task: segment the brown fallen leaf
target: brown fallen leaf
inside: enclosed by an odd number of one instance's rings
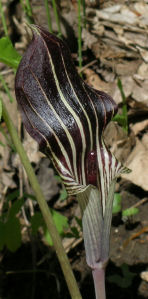
[[[31,163],[35,163],[35,164],[39,163],[40,159],[44,156],[41,152],[39,152],[38,148],[38,144],[31,138],[29,134],[25,131],[25,137],[23,142],[23,146]],[[12,159],[12,163],[13,167],[17,168],[21,164],[20,159],[18,154],[16,154]]]
[[[135,75],[138,79],[143,80],[144,80],[148,79],[148,64],[144,62],[142,62],[142,63],[139,67],[136,75]]]
[[[44,158],[41,162],[39,167],[39,171],[38,172],[37,177],[40,183],[40,185],[43,191],[45,197],[47,201],[51,199],[54,196],[59,193],[59,188],[57,180],[56,181],[54,170],[50,167],[50,163],[49,159]]]
[[[13,171],[9,172],[5,172],[4,169],[1,175],[1,181],[5,187],[6,186],[7,188],[11,188],[12,189],[16,187],[16,184],[13,179],[14,173]]]
[[[123,131],[123,128],[119,126],[116,122],[110,122],[105,130],[105,131],[104,135],[106,144],[107,144],[112,152],[116,157],[118,159],[124,164],[126,163],[127,159],[127,158],[130,154],[132,149],[135,145],[135,139],[132,133],[130,136],[126,136],[128,135]]]
[[[147,143],[145,144],[139,140],[138,141],[138,137],[136,140],[136,145],[131,153],[128,158],[126,164],[127,167],[132,170],[131,173],[127,174],[123,174],[122,177],[128,180],[129,180],[136,185],[137,185],[142,188],[146,191],[148,191],[148,149],[146,146]],[[147,138],[146,139],[148,142]]]
[[[144,120],[144,121],[139,122],[131,126],[131,129],[135,135],[137,135],[142,131],[146,129],[148,129],[148,120]]]
[[[85,69],[83,73],[85,74],[86,78],[86,82],[94,88],[98,90],[104,91],[105,92],[111,95],[112,97],[116,84],[112,82],[108,83],[107,83],[100,79],[99,75],[94,72],[94,71],[89,68],[88,68],[86,69]]]
[[[142,141],[143,144],[148,151],[148,134],[144,134],[141,141]]]
[[[124,77],[120,77],[120,81],[121,80],[124,92],[124,93],[127,99],[131,94],[132,94],[135,83],[132,77],[133,76],[122,76]],[[113,97],[116,103],[118,104],[122,102],[122,98],[121,93],[116,83],[116,88],[114,90]]]
[[[91,49],[93,44],[97,42],[97,38],[93,35],[87,30],[84,28],[83,27],[82,33],[82,37],[84,45],[84,47],[86,50],[88,46],[89,49]]]
[[[146,79],[143,83],[142,80],[140,85],[136,84],[134,86],[132,94],[132,98],[138,103],[141,103],[143,106],[144,108],[144,106],[148,108],[148,78],[147,81]]]
[[[148,271],[143,271],[142,273],[141,271],[140,277],[147,282],[148,282]]]

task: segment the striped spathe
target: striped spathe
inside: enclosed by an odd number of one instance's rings
[[[15,87],[16,97],[22,116],[23,121],[26,128],[29,133],[39,144],[40,150],[49,156],[62,179],[68,194],[73,195],[85,191],[91,184],[100,190],[101,200],[102,214],[104,214],[106,204],[106,200],[110,184],[114,178],[123,168],[105,146],[102,135],[105,127],[117,111],[117,107],[112,98],[104,92],[95,90],[84,82],[79,76],[73,63],[69,49],[64,42],[41,27],[33,25],[33,38],[27,50],[22,59],[17,71]]]

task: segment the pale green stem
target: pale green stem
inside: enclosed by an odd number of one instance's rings
[[[122,108],[122,114],[124,117],[124,124],[123,126],[126,133],[128,133],[128,119],[127,108],[126,97],[123,89],[122,82],[119,77],[118,79],[118,87],[120,91],[122,99],[122,105],[123,103]]]
[[[20,1],[22,8],[24,11],[25,13],[26,10],[24,2],[24,0],[20,0]]]
[[[92,271],[94,283],[95,289],[96,299],[106,299],[105,286],[105,269],[103,268],[98,268]]]
[[[7,143],[11,148],[14,152],[16,152],[15,148],[11,141],[11,139],[10,141],[6,133],[5,132],[4,128],[0,125],[0,131],[3,135],[5,138]],[[0,99],[1,101],[1,97]]]
[[[83,12],[83,20],[84,28],[86,28],[86,7],[85,0],[82,0]]]
[[[116,178],[114,178],[111,183],[109,189],[108,197],[106,201],[105,213],[103,223],[102,241],[102,245],[101,260],[106,263],[107,262],[109,257],[110,241],[110,232],[111,228],[112,214],[112,209],[114,197],[114,193],[116,181]]]
[[[101,197],[100,193],[98,189],[91,186],[85,191],[77,195],[79,203],[81,208],[82,214],[82,221],[84,241],[85,247],[87,264],[89,265],[92,271],[95,289],[96,299],[105,299],[105,281],[104,264],[102,258],[101,260],[102,244],[103,219],[102,212],[101,201]]]
[[[28,0],[26,0],[27,13],[30,18],[33,17],[32,10],[30,3],[30,1]]]
[[[7,126],[10,135],[17,151],[20,157],[22,163],[26,171],[29,180],[36,197],[37,201],[39,205],[45,222],[52,239],[55,249],[65,277],[71,296],[71,298],[76,299],[82,299],[81,295],[78,288],[76,281],[69,262],[68,258],[66,254],[60,237],[58,233],[55,225],[50,211],[47,203],[45,199],[42,191],[33,170],[25,151],[19,138],[16,130],[6,108],[4,104],[2,102],[2,112],[3,118]]]
[[[33,15],[32,8],[30,4],[29,0],[20,0],[20,2],[25,13],[28,23],[30,24],[34,23],[33,19]]]
[[[105,213],[103,213],[101,202],[101,194],[99,190],[93,186],[89,186],[85,191],[77,195],[78,201],[80,205],[82,213],[82,221],[84,241],[85,246],[86,256],[87,263],[92,270],[94,282],[95,289],[96,299],[106,299],[105,290],[105,270],[109,257],[110,230],[111,226],[112,212],[112,207],[114,195],[114,189],[116,180],[115,179],[111,182],[106,202]]]
[[[82,29],[81,14],[81,0],[78,0],[78,51],[79,67],[81,71],[82,65]],[[80,75],[82,76],[81,72]]]
[[[48,3],[48,0],[44,0],[45,9],[46,9],[47,20],[48,24],[49,32],[52,33],[52,28],[51,17]]]
[[[4,88],[8,96],[11,103],[12,103],[14,99],[13,98],[10,93],[9,88],[8,88],[6,83],[2,75],[0,73],[0,80],[2,84],[3,88]]]
[[[60,38],[62,35],[60,23],[59,17],[57,9],[56,1],[54,0],[52,0],[52,3],[55,17],[58,29],[58,34]]]
[[[98,261],[100,260],[101,256],[102,237],[103,223],[103,219],[101,211],[102,211],[101,204],[100,193],[98,189],[94,187],[91,186],[86,189],[88,190],[78,194],[77,197],[82,213],[82,220],[83,232],[84,240],[86,255],[87,264],[93,269]]]
[[[3,27],[4,31],[6,36],[8,36],[8,31],[6,21],[3,10],[2,5],[2,1],[0,0],[0,13]]]

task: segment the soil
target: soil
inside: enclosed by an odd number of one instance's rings
[[[70,298],[64,278],[59,264],[53,249],[47,246],[38,238],[24,244],[14,253],[12,253],[7,250],[3,253],[3,257],[0,268],[1,283],[0,288],[0,298],[4,299],[11,298],[21,298],[19,299],[33,298],[37,299],[41,298],[45,299],[50,298],[62,298],[66,299]],[[128,298],[141,299],[148,298],[148,286],[147,282],[142,281],[140,275],[142,271],[146,271],[148,268],[148,258],[147,249],[148,237],[147,233],[143,233],[129,242],[127,246],[123,248],[124,242],[132,235],[137,232],[141,231],[142,228],[148,226],[147,216],[148,202],[139,208],[139,213],[132,218],[124,222],[122,221],[120,213],[114,216],[113,216],[111,232],[110,255],[110,260],[107,267],[106,276],[106,290],[108,299],[115,298],[123,299]],[[71,249],[68,255],[76,278],[82,294],[82,297],[88,299],[95,298],[93,283],[91,272],[86,263],[83,241],[73,249]],[[139,200],[134,194],[124,191],[122,195],[123,197],[123,209]],[[124,276],[122,269],[123,265],[127,265],[127,271],[128,275]],[[110,278],[112,279],[116,274],[115,282],[110,282]],[[126,285],[123,288],[123,278]]]
[[[138,203],[139,213],[133,216],[126,218],[122,218],[121,212],[113,215],[111,231],[110,252],[110,258],[106,272],[106,287],[107,299],[111,299],[115,298],[122,299],[144,299],[148,298],[148,282],[141,278],[141,273],[148,270],[148,201],[141,202],[148,197],[148,190],[144,184],[140,184],[137,176],[146,175],[145,165],[142,171],[129,181],[127,178],[120,178],[117,183],[116,192],[120,193],[122,197],[122,210],[129,208]],[[23,237],[23,242],[19,249],[15,252],[11,252],[6,248],[0,252],[0,299],[41,299],[69,299],[70,297],[60,266],[53,248],[48,246],[43,240],[41,232],[36,238],[29,235]],[[107,137],[110,148],[114,147],[117,155],[124,163],[136,145],[137,138],[140,143],[147,132],[147,127],[142,127],[135,136],[131,127],[136,123],[147,120],[147,103],[137,104],[136,100],[132,98],[130,93],[128,96],[129,132],[128,138],[119,125],[117,137],[114,134],[115,130],[109,129]],[[73,248],[69,246],[68,255],[70,261],[83,298],[87,299],[91,299],[95,298],[93,282],[91,272],[86,263],[83,240],[80,238],[79,242]],[[12,1],[8,8],[10,35],[14,43],[18,43],[20,47],[20,52],[23,52],[28,42],[25,38],[25,34],[21,30],[24,16],[20,11],[19,1]],[[65,204],[60,206],[58,200],[61,186],[57,186],[53,179],[55,174],[51,165],[45,165],[43,172],[49,171],[52,182],[51,191],[48,187],[46,192],[49,202],[49,206],[53,208],[58,205],[57,210],[67,216],[70,223],[77,210],[77,204],[75,200],[71,200]],[[91,75],[95,76],[91,82],[94,87],[96,75],[102,88],[113,89],[114,80],[117,74],[112,75],[110,65],[103,64],[105,60],[101,59],[84,72],[84,77],[89,85]],[[74,57],[76,66],[78,65],[77,56],[77,36],[75,28],[74,13],[68,1],[64,0],[60,2],[65,19],[66,29],[64,33]],[[11,176],[13,183],[7,184],[6,195],[7,195],[18,186],[19,178],[19,164],[13,164],[14,156],[10,151],[6,154],[0,153],[6,164],[3,170],[4,173],[11,172],[11,166],[13,170]],[[83,62],[86,65],[94,60],[98,59],[94,50],[94,43],[91,47],[83,47]],[[35,13],[35,19],[40,25],[44,25],[46,19],[42,1],[40,1],[40,5],[36,6]],[[32,163],[38,175],[41,161],[45,162],[45,158],[40,157],[34,157]],[[8,84],[14,93],[12,83],[12,73],[6,77]],[[115,4],[123,4],[125,1],[117,1],[109,1],[111,6]],[[100,1],[100,8],[107,7],[107,1]],[[10,15],[15,16],[21,27],[19,31],[19,26]],[[77,9],[76,1],[72,1],[75,10]],[[107,76],[111,77],[110,81],[104,80]],[[32,0],[32,5],[36,4],[36,0]],[[123,146],[117,143],[122,140]],[[43,185],[46,190],[45,178]],[[54,26],[55,21],[53,15],[52,17]],[[138,64],[142,63],[139,57]],[[121,111],[121,101],[119,107]],[[83,39],[83,46],[85,42]]]

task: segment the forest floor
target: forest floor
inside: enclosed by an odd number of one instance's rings
[[[118,80],[120,79],[126,99],[128,123],[128,133],[116,122],[111,122],[107,127],[105,133],[105,139],[110,149],[121,162],[133,171],[123,175],[118,179],[115,192],[120,195],[121,203],[121,210],[113,215],[110,248],[110,260],[107,267],[106,280],[107,299],[115,298],[122,299],[141,299],[148,298],[148,132],[148,6],[148,0],[130,1],[117,0],[105,1],[101,0],[94,8],[90,1],[86,1],[86,27],[82,28],[83,69],[83,78],[90,85],[111,95],[119,107],[119,114],[122,114],[123,101],[121,91],[118,86]],[[65,281],[53,248],[49,246],[43,236],[43,230],[36,236],[31,235],[28,229],[28,217],[39,210],[38,206],[33,204],[31,199],[27,199],[23,212],[19,214],[22,239],[20,246],[15,250],[11,251],[6,248],[0,251],[0,299],[28,298],[35,299],[61,299],[70,298]],[[66,198],[63,187],[57,178],[49,160],[39,153],[36,142],[24,131],[22,137],[24,146],[37,175],[39,181],[50,207],[66,216],[70,225],[76,228],[76,234],[68,238],[65,233],[63,237],[63,243],[69,258],[83,297],[87,299],[95,299],[93,283],[90,270],[86,264],[84,247],[81,229],[75,219],[81,217],[79,208],[75,198]],[[10,146],[0,146],[0,217],[5,208],[6,200],[10,195],[19,190],[19,194],[27,193],[32,194],[28,181],[21,166],[18,156]],[[23,54],[30,40],[24,25],[25,15],[19,1],[13,0],[8,4],[6,0],[2,1],[7,22],[10,37],[17,50]],[[78,66],[77,43],[77,34],[78,30],[77,21],[77,1],[63,0],[58,1],[62,33],[70,49],[77,68]],[[32,6],[34,22],[47,28],[47,19],[43,1],[30,0]],[[11,104],[0,82],[1,96],[6,104],[15,125],[21,134],[20,119],[15,101]],[[15,98],[14,89],[14,72],[0,62],[0,71],[10,89],[13,98]],[[136,215],[124,216],[123,211],[131,207],[138,208]],[[58,33],[53,11],[51,8],[53,31]],[[3,145],[8,144],[4,135],[0,130],[0,140]],[[7,135],[7,131],[4,121],[0,126]],[[4,35],[0,20],[0,37]]]

